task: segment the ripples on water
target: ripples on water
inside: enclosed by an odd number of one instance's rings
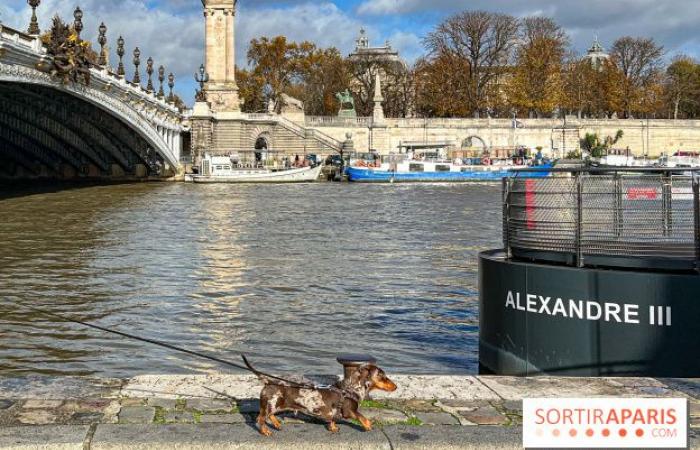
[[[478,327],[477,252],[500,244],[500,187],[496,185],[365,185],[337,184],[277,185],[234,185],[136,184],[130,185],[91,187],[0,200],[0,297],[16,299],[110,327],[204,351],[235,360],[242,351],[250,354],[259,366],[272,370],[335,374],[339,369],[334,357],[341,352],[365,352],[376,356],[390,371],[408,373],[474,373],[477,369]],[[68,324],[51,322],[0,303],[0,374],[36,373],[126,376],[147,373],[185,373],[228,370],[200,360]]]

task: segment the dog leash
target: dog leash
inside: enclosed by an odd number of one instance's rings
[[[200,358],[216,362],[220,364],[229,366],[244,370],[252,373],[259,377],[264,377],[281,382],[285,383],[293,387],[308,389],[318,389],[333,390],[342,393],[346,392],[334,386],[318,385],[306,383],[302,383],[265,373],[254,368],[248,361],[245,355],[241,355],[244,362],[245,366],[200,352],[187,349],[164,342],[100,326],[87,322],[51,312],[43,309],[27,305],[21,302],[9,299],[5,299],[5,301],[43,315],[55,318],[62,321],[79,325],[126,338],[143,342]]]

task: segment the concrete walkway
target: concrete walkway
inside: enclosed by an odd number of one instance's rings
[[[689,400],[691,433],[690,448],[700,448],[700,380],[633,378],[539,378],[424,376],[391,376],[401,388],[392,394],[378,393],[363,403],[362,412],[376,424],[374,432],[364,433],[353,423],[343,425],[339,434],[331,434],[315,420],[291,415],[283,417],[283,430],[268,438],[260,437],[251,423],[258,407],[256,398],[261,388],[256,378],[245,375],[167,376],[142,376],[127,380],[60,377],[0,378],[0,448],[23,449],[133,449],[171,448],[176,449],[253,449],[257,450],[291,448],[316,449],[416,449],[521,448],[522,399],[528,397],[683,397]],[[336,378],[312,377],[328,383]]]

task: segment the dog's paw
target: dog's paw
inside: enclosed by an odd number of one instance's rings
[[[268,437],[272,436],[273,433],[272,432],[269,428],[265,427],[266,428],[261,428],[259,431],[261,435]]]

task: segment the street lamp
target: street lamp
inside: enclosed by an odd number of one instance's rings
[[[152,80],[152,75],[154,71],[153,64],[154,66],[154,62],[152,58],[153,57],[149,57],[147,61],[147,66],[146,70],[148,77],[147,87],[146,90],[150,93],[154,91],[154,88]]]
[[[168,102],[174,102],[173,87],[174,89],[175,83],[175,77],[173,73],[170,73],[168,77],[169,94],[168,98]]]
[[[139,85],[141,81],[139,72],[140,58],[141,54],[140,50],[137,46],[133,52],[134,59],[133,57],[133,62],[135,66],[135,71],[133,81],[134,84]]]
[[[125,42],[122,36],[120,36],[117,41],[117,54],[119,58],[119,62],[117,71],[117,75],[124,77],[125,75],[125,70],[123,62],[123,57],[125,53]]]
[[[158,98],[162,100],[165,96],[164,91],[165,69],[163,65],[161,65],[158,70],[158,78],[160,86],[159,87]]]
[[[40,4],[42,0],[27,0],[27,2],[32,9],[32,15],[30,23],[28,30],[28,34],[36,36],[40,34],[40,30],[36,14],[36,9]]]
[[[98,42],[101,46],[101,50],[99,59],[98,64],[103,67],[107,65],[107,56],[105,46],[107,42],[106,34],[107,30],[106,26],[103,21],[98,29],[99,33]]]
[[[73,15],[74,15],[74,28],[79,38],[83,28],[83,22],[82,24],[83,13],[80,7],[76,7],[76,8]]]
[[[200,89],[197,93],[196,97],[196,101],[202,102],[207,100],[204,93],[204,87],[205,83],[209,82],[210,78],[208,73],[206,71],[204,64],[201,64],[199,70],[199,72],[194,74],[194,80],[200,84]]]

